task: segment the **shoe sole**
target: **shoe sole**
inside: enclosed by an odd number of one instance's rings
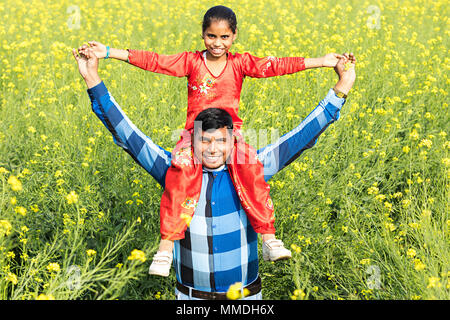
[[[273,262],[281,260],[286,260],[291,258],[291,256],[289,255],[284,255],[286,256],[281,256],[276,259],[271,259],[267,256],[263,256],[263,260],[266,261],[271,261]]]
[[[153,271],[149,271],[149,275],[155,275],[164,277],[168,277],[170,273],[170,271],[166,273],[161,273]]]

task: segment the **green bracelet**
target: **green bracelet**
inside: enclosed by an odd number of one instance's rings
[[[107,46],[106,47],[107,52],[105,58],[103,59],[108,59],[109,57],[110,52],[110,48],[111,47]]]

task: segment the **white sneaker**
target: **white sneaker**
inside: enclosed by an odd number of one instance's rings
[[[154,255],[152,263],[150,266],[149,271],[150,276],[151,275],[157,275],[166,277],[169,275],[171,266],[172,264],[173,256],[171,252],[163,251],[159,251]]]
[[[266,261],[275,261],[284,259],[288,259],[292,257],[291,251],[285,248],[283,242],[280,240],[276,239],[272,239],[263,243],[263,249],[262,247],[263,255],[263,259]]]

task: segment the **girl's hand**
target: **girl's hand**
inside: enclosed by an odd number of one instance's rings
[[[323,67],[332,67],[334,68],[337,64],[339,60],[339,59],[344,58],[344,56],[339,54],[333,53],[329,53],[322,57],[323,61],[322,64]]]
[[[79,52],[84,54],[85,51],[89,48],[91,53],[94,54],[97,59],[102,59],[106,57],[107,49],[106,51],[106,46],[98,42],[94,41],[89,41],[88,43],[90,47],[86,46],[88,45],[83,45],[82,47],[78,48]]]

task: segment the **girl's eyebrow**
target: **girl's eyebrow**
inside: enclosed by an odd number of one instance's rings
[[[210,36],[218,36],[216,34],[212,33],[208,33],[205,35]],[[226,36],[230,36],[230,34],[229,33],[225,33],[225,34],[220,35],[221,37]]]

